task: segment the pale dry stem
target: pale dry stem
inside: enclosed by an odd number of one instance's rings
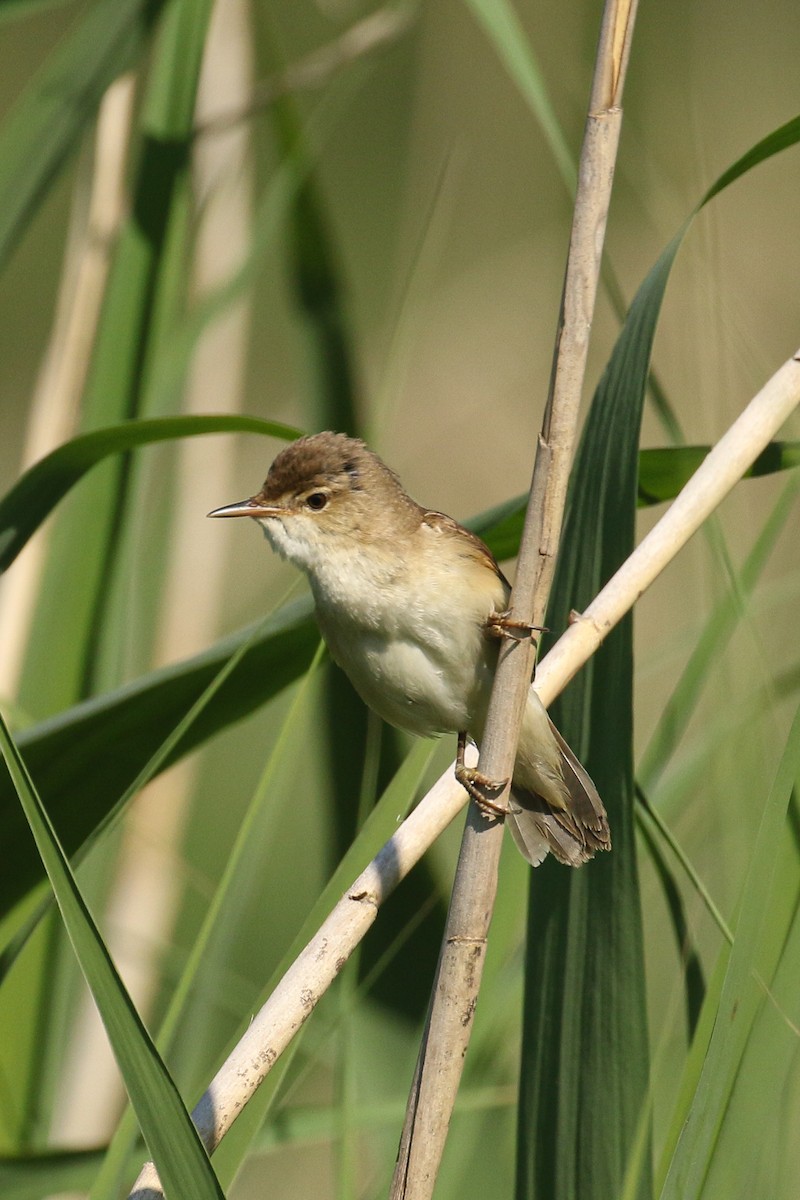
[[[553,576],[575,439],[621,122],[620,100],[635,12],[635,0],[608,0],[604,13],[589,111],[579,165],[578,185],[549,394],[539,441],[511,603],[511,619],[541,625]],[[487,823],[474,800],[469,808],[428,1018],[409,1099],[390,1195],[393,1200],[428,1200],[432,1195],[468,1047],[481,979],[488,933],[494,904],[503,831],[503,819]],[[502,645],[481,748],[480,771],[490,779],[511,779],[533,661],[533,646],[509,640]]]
[[[550,390],[537,456],[512,603],[512,619],[539,622],[544,612],[555,561],[574,442],[621,116],[618,103],[630,37],[633,6],[608,2],[598,56],[598,62],[579,173],[579,184]],[[474,803],[469,811],[430,1014],[409,1102],[391,1196],[428,1197],[432,1192],[467,1048],[482,971],[489,921],[494,901],[503,821],[487,822]],[[510,778],[532,662],[532,649],[521,642],[503,645],[483,745],[480,768],[490,778]],[[256,1020],[265,1040],[251,1026],[236,1053],[238,1064],[229,1071],[239,1090],[254,1090],[279,1053],[269,1015],[279,1002],[273,997]],[[195,1114],[208,1148],[215,1144],[229,1107],[219,1075]],[[289,980],[302,967],[299,959],[282,983],[294,997],[285,1031],[286,1042],[320,995],[320,981]],[[446,823],[463,802],[464,794],[449,772],[437,785],[447,802]],[[333,936],[333,919],[348,922],[354,892],[350,891],[312,944],[319,948],[320,938]],[[375,904],[358,903],[357,941],[375,917]],[[341,931],[336,934],[336,963],[343,963],[356,941],[344,952]],[[427,796],[408,821],[421,822],[430,811]],[[302,957],[319,965],[330,958],[309,947]],[[155,1195],[144,1175],[135,1195]],[[260,1039],[255,1054],[248,1048],[255,1037]],[[244,1100],[234,1100],[232,1120]],[[404,835],[401,828],[389,846]]]

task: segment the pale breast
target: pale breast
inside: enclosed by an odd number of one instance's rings
[[[389,723],[422,735],[468,729],[483,723],[498,647],[484,634],[488,614],[505,605],[506,587],[497,574],[466,545],[461,555],[461,542],[436,530],[425,530],[416,548],[414,569],[399,570],[391,582],[372,583],[362,580],[356,604],[352,587],[348,606],[343,604],[329,591],[316,594],[319,625],[336,662],[342,667],[365,702]]]
[[[467,677],[458,666],[453,667],[431,652],[422,640],[384,639],[371,635],[363,638],[341,658],[341,664],[365,702],[384,719],[394,725],[424,736],[460,730],[469,726],[475,701],[474,672]]]

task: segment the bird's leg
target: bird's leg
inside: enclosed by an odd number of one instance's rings
[[[536,641],[535,634],[549,632],[548,628],[538,626],[511,618],[509,609],[501,612],[493,612],[486,621],[485,630],[488,636],[499,639],[510,638],[519,641],[530,639]]]
[[[505,805],[495,803],[486,796],[486,790],[502,792],[509,780],[498,781],[492,780],[476,768],[468,767],[465,762],[465,753],[467,737],[466,731],[458,732],[458,746],[455,771],[456,779],[475,801],[485,816],[493,815],[506,816],[509,810]]]

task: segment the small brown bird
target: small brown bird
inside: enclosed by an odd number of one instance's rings
[[[273,549],[306,573],[314,597],[318,622],[330,652],[367,705],[390,724],[426,736],[448,732],[459,734],[458,779],[481,800],[474,773],[462,764],[467,733],[480,745],[498,653],[497,633],[508,605],[510,587],[485,543],[446,515],[423,508],[408,496],[397,476],[362,441],[329,431],[297,440],[276,457],[261,491],[251,499],[214,510],[210,517],[249,516],[260,523]],[[554,726],[532,688],[523,719],[513,776],[508,825],[521,853],[535,867],[550,851],[562,862],[576,867],[611,844],[605,809],[592,781]]]

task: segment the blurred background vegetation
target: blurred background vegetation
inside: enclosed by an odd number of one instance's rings
[[[601,8],[595,3],[389,5],[375,10],[348,1],[117,4],[114,32],[108,3],[8,0],[0,6],[0,179],[6,214],[0,245],[0,493],[30,464],[76,433],[134,417],[240,412],[305,431],[336,427],[363,434],[422,503],[465,519],[526,491],[546,393],[571,215],[570,164],[580,145]],[[166,1058],[186,1099],[198,1095],[409,743],[368,718],[325,659],[251,713],[154,781],[81,867],[80,878],[123,976],[151,1027],[157,1026],[192,948],[266,765],[254,859],[230,891],[226,916]],[[207,510],[255,492],[282,441],[242,432],[163,443],[105,463],[71,493],[5,576],[0,599],[0,697],[20,735],[55,714],[191,656],[304,591],[251,528],[204,522]],[[733,924],[754,838],[798,695],[800,556],[787,474],[745,481],[636,608],[634,754],[644,786],[726,919]],[[380,1196],[389,1178],[459,839],[453,828],[383,914],[361,955],[311,1021],[231,1195]],[[627,305],[663,247],[715,178],[746,150],[797,113],[797,12],[786,2],[763,9],[706,1],[642,6],[634,39],[606,254]],[[700,213],[676,262],[656,339],[653,366],[687,443],[711,444],[797,344],[799,153],[789,148],[739,180]],[[0,987],[0,1146],[19,1197],[88,1187],[101,1155],[59,1161],[45,1180],[37,1154],[44,1147],[98,1149],[115,1131],[125,1092],[56,917],[49,913]],[[442,1197],[513,1194],[527,867],[507,849],[483,999],[440,1185]],[[760,1009],[702,1194],[796,1196],[800,1103],[795,956]],[[668,1145],[688,1041],[684,977],[661,880],[641,846],[654,1158]],[[703,975],[712,977],[725,941],[702,896],[670,859]],[[620,313],[602,289],[592,335],[587,403],[619,334]],[[662,717],[691,656],[702,685],[673,747]],[[755,587],[745,584],[742,565],[770,520],[769,555]],[[642,445],[669,445],[677,435],[647,403]],[[504,58],[486,15],[509,12],[520,22]],[[540,85],[554,123],[548,135],[519,77]],[[432,745],[425,781],[445,768],[454,746]],[[93,89],[128,67],[94,118]],[[45,78],[40,135],[28,99]],[[3,945],[30,909],[8,911]],[[659,507],[641,512],[639,535],[660,515]],[[104,776],[85,776],[86,792],[107,786]],[[311,635],[298,650],[305,668],[314,650]],[[782,900],[793,910],[796,875]],[[735,614],[723,638],[723,604]]]

